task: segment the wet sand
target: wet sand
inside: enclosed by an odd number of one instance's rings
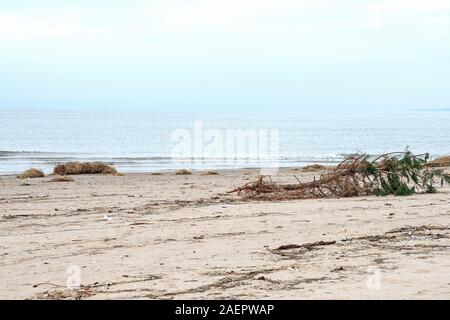
[[[181,176],[168,172],[161,175],[143,174],[73,176],[75,182],[49,182],[52,177],[21,180],[11,176],[0,176],[0,298],[13,299],[190,299],[434,299],[450,299],[450,188],[439,189],[439,193],[404,197],[366,197],[269,202],[245,201],[226,192],[253,179],[260,173],[256,170],[230,170],[207,176],[202,172]],[[291,169],[282,169],[276,180],[296,182]],[[68,289],[65,285],[72,283],[74,272],[80,271],[81,289]],[[294,173],[302,179],[308,179],[313,173]]]

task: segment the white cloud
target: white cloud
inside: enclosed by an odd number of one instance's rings
[[[366,24],[367,28],[372,30],[377,29],[388,28],[399,31],[408,29],[415,30],[429,34],[443,34],[448,33],[440,29],[447,24],[450,7],[450,0],[393,0],[389,1],[383,0],[368,6]]]
[[[148,12],[153,18],[156,25],[163,28],[179,30],[188,30],[209,28],[210,29],[225,29],[229,30],[250,28],[254,25],[260,23],[264,23],[263,19],[281,13],[283,14],[301,11],[313,6],[318,6],[324,0],[222,0],[207,0],[178,4],[165,4],[147,7]]]
[[[450,9],[450,0],[383,0],[366,2],[355,0],[208,0],[173,1],[141,0],[137,2],[123,2],[109,6],[102,6],[95,2],[91,5],[41,9],[37,6],[0,13],[0,39],[35,38],[54,38],[72,36],[84,43],[86,36],[94,36],[90,43],[123,47],[128,47],[132,44],[137,45],[167,46],[171,42],[175,48],[189,45],[195,40],[206,44],[209,40],[212,46],[223,46],[227,43],[245,47],[254,43],[272,48],[285,46],[290,48],[301,42],[302,46],[313,43],[351,39],[348,33],[358,33],[368,29],[372,30],[387,29],[401,33],[406,27],[412,30],[420,30],[425,27],[436,32],[448,25],[448,9]],[[97,41],[98,35],[104,41]]]
[[[20,9],[6,13],[0,13],[0,38],[45,38],[60,37],[78,34],[102,34],[111,36],[120,35],[125,36],[148,35],[156,35],[160,32],[172,32],[193,31],[206,32],[222,30],[231,31],[244,31],[265,24],[272,15],[298,12],[328,0],[193,0],[188,2],[144,1],[138,3],[124,4],[118,7],[85,6],[82,11],[79,6],[44,9],[37,7],[26,9]]]
[[[413,11],[426,12],[443,10],[450,9],[450,0],[391,0],[389,1],[381,1],[378,3],[370,6],[370,11],[380,13],[389,13],[402,12]]]
[[[0,14],[0,38],[12,38],[16,39],[21,38],[36,38],[59,37],[80,33],[82,31],[81,24],[81,13],[79,7],[71,6],[65,8],[41,11],[24,12],[16,13],[6,13]]]

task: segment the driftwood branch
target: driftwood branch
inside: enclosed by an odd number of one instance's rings
[[[298,183],[294,184],[281,184],[274,182],[270,176],[261,176],[255,181],[248,183],[229,192],[237,194],[249,199],[270,200],[305,199],[335,197],[348,197],[368,195],[386,195],[390,194],[401,195],[407,195],[419,192],[436,193],[435,185],[439,182],[441,186],[446,183],[450,185],[450,176],[443,171],[430,166],[428,154],[415,155],[408,151],[388,153],[374,157],[364,154],[357,154],[349,156],[335,167],[327,168],[318,178],[314,177],[312,181],[304,182],[294,175]]]

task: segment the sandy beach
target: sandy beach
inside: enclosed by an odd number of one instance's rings
[[[49,182],[52,177],[20,180],[13,176],[0,176],[0,298],[9,299],[278,299],[450,299],[450,188],[444,187],[435,194],[417,194],[405,197],[364,197],[284,201],[244,201],[235,194],[226,194],[232,189],[256,178],[260,171],[243,169],[223,171],[216,175],[205,175],[204,171],[182,176],[167,171],[161,175],[145,174],[126,174],[122,176],[92,175],[73,176],[75,182]],[[78,270],[82,281],[79,289],[66,288],[70,270]],[[282,169],[275,180],[295,182],[292,169]],[[313,173],[294,172],[301,179],[311,178]]]

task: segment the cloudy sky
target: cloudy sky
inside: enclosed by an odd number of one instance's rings
[[[335,110],[385,110],[450,109],[450,0],[146,0],[86,0],[74,1],[27,0],[20,1],[0,0],[0,109],[147,110],[282,110],[290,111]]]

